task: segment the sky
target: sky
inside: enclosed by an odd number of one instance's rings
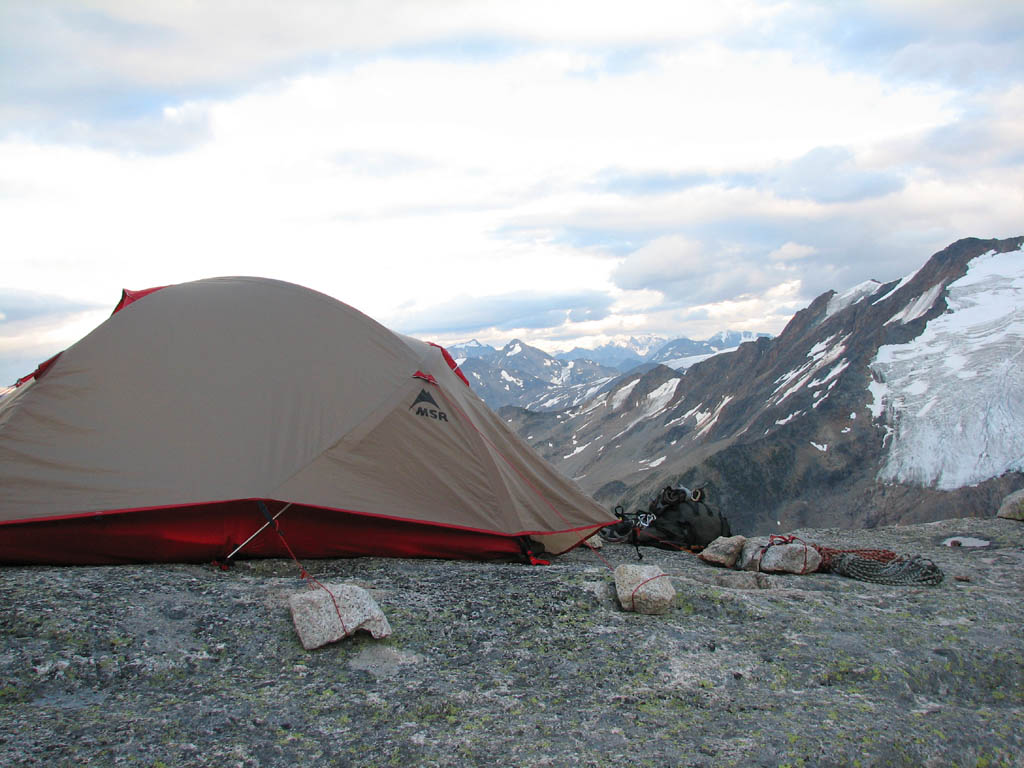
[[[208,0],[4,0],[0,5],[0,384],[12,381],[103,322],[122,291],[226,275],[257,275],[299,283],[347,302],[397,331],[446,344],[475,339],[498,346],[515,337],[551,352],[647,334],[701,339],[726,329],[779,333],[793,314],[826,290],[900,278],[957,238],[1024,235],[1024,3],[999,0],[804,0],[634,1],[342,0]]]

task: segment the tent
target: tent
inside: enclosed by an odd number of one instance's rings
[[[282,537],[270,526],[243,548],[242,555],[326,557],[373,555],[482,559],[526,557],[531,552],[564,553],[611,521],[610,515],[540,457],[476,396],[448,353],[440,347],[393,332],[342,302],[304,287],[262,278],[228,276],[124,294],[113,314],[94,331],[20,381],[16,390],[0,398],[0,563],[98,563],[208,560],[226,557],[276,513]]]

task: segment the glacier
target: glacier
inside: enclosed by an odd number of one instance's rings
[[[1024,255],[1020,250],[1006,253],[989,252],[970,261],[965,276],[947,285],[947,312],[930,320],[921,334],[905,344],[881,346],[870,365],[877,379],[870,388],[873,396],[872,416],[885,419],[889,449],[878,477],[882,482],[900,482],[948,490],[977,484],[1010,471],[1024,471]],[[930,289],[920,296],[920,305],[930,304]],[[901,321],[914,313],[912,301],[903,317],[893,317]]]

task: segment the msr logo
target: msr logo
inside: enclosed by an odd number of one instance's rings
[[[448,418],[446,413],[442,411],[430,393],[423,388],[409,409],[416,408],[416,415],[431,418],[436,420],[448,422]]]

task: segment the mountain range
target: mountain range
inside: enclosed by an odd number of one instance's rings
[[[616,377],[607,367],[600,371],[610,379],[580,388],[572,404],[542,403],[547,409],[506,406],[498,412],[536,449],[603,504],[640,508],[666,484],[704,485],[712,502],[730,518],[735,532],[751,535],[809,526],[863,527],[992,514],[1006,494],[1024,485],[1024,241],[1019,237],[1001,240],[964,239],[935,254],[915,273],[886,284],[870,280],[841,293],[827,291],[794,316],[779,337],[752,339],[679,370],[661,363]],[[502,365],[527,351],[524,345],[519,352],[503,351]]]
[[[762,333],[723,331],[704,341],[681,338],[670,340],[651,335],[632,337],[624,344],[609,343],[592,349],[577,348],[551,355],[516,338],[499,349],[474,340],[449,346],[448,350],[472,383],[475,391],[494,409],[512,405],[539,411],[557,410],[576,406],[594,396],[625,372],[660,364],[682,370],[696,362],[735,348],[741,343],[770,335]]]

